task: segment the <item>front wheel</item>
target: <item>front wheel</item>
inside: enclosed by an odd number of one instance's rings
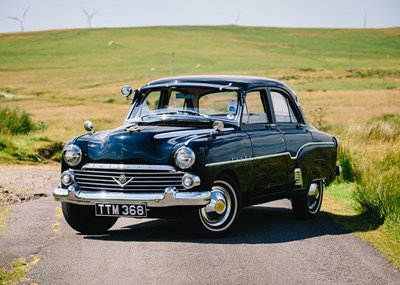
[[[311,183],[306,193],[295,193],[292,199],[292,205],[293,211],[296,216],[300,218],[312,218],[316,216],[319,212],[322,204],[324,185],[323,181],[315,181]]]
[[[211,193],[212,197],[210,203],[206,206],[198,210],[198,222],[201,232],[208,236],[220,236],[225,234],[232,228],[238,217],[240,210],[241,202],[238,193],[238,188],[234,180],[227,176],[222,176],[214,182]]]
[[[68,224],[75,230],[81,233],[86,234],[99,234],[104,233],[114,225],[118,218],[116,217],[100,217],[95,215],[95,211],[94,206],[79,205],[65,202],[62,202],[62,211],[65,218]]]

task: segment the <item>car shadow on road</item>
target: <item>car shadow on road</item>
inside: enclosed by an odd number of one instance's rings
[[[301,240],[328,235],[344,235],[350,232],[337,223],[332,219],[332,215],[322,211],[317,218],[309,220],[301,220],[294,217],[291,209],[285,208],[279,208],[264,206],[253,206],[243,209],[239,220],[235,227],[229,235],[219,238],[202,238],[198,233],[194,232],[188,223],[182,220],[173,220],[161,219],[147,220],[120,228],[113,229],[102,235],[86,235],[84,239],[107,240],[133,242],[177,242],[200,243],[231,244],[267,244],[282,243]],[[340,218],[342,223],[351,219],[357,219],[359,216],[338,216],[333,218]],[[380,225],[372,225],[368,228],[361,228],[357,230],[363,231],[372,230]]]

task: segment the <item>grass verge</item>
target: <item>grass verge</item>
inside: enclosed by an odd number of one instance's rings
[[[5,207],[0,207],[0,233],[6,233],[8,232],[7,221],[6,214],[11,210],[10,206],[3,206]]]
[[[25,281],[30,281],[28,280],[27,279],[27,275],[31,267],[37,264],[40,260],[40,256],[38,255],[30,255],[28,261],[24,258],[20,258],[16,261],[13,264],[12,269],[8,271],[4,269],[0,269],[0,284],[8,285],[9,284],[20,284]]]
[[[357,209],[357,205],[354,199],[354,192],[357,191],[357,187],[356,183],[335,183],[326,188],[324,199],[324,208],[334,220],[348,230],[352,232],[361,239],[369,243],[379,252],[399,269],[400,269],[400,236],[397,232],[393,230],[388,221],[371,216],[365,213],[361,213],[355,209]]]

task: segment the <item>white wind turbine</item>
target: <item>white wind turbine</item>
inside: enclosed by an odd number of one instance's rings
[[[234,25],[237,26],[238,26],[240,17],[241,15],[241,11],[239,11],[239,13],[237,15]]]
[[[87,27],[90,28],[91,28],[91,19],[92,19],[94,15],[98,13],[97,11],[91,14],[90,14],[82,7],[81,6],[82,11],[83,11],[87,18]]]
[[[24,30],[24,24],[23,26],[25,18],[25,17],[29,9],[29,7],[28,7],[23,14],[22,17],[11,17],[11,16],[7,18],[14,20],[19,21],[21,26],[21,32],[25,31]]]

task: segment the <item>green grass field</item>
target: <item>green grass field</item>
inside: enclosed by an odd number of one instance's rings
[[[368,30],[251,28],[228,26],[224,27],[172,27],[121,29],[80,30],[58,31],[0,35],[0,89],[16,93],[44,95],[60,97],[84,95],[94,100],[101,96],[110,96],[116,87],[125,82],[142,84],[152,79],[177,74],[248,74],[281,78],[292,82],[293,88],[299,91],[306,90],[337,90],[394,89],[399,86],[400,46],[400,29]]]
[[[157,78],[175,75],[204,74],[235,74],[269,77],[285,81],[297,92],[309,121],[318,127],[340,137],[347,174],[351,179],[344,178],[328,190],[325,209],[350,229],[371,242],[400,268],[400,152],[400,28],[388,29],[295,29],[222,26],[218,27],[166,27],[51,31],[0,35],[0,93],[0,106],[5,118],[15,110],[32,120],[32,128],[28,134],[13,134],[6,126],[0,129],[0,163],[40,163],[59,160],[62,144],[83,131],[82,123],[88,119],[93,121],[97,130],[114,127],[123,122],[129,106],[125,99],[119,95],[121,86],[127,83],[137,87]],[[367,225],[375,225],[369,231]],[[9,99],[9,94],[18,95]],[[353,217],[344,221],[343,217]]]

